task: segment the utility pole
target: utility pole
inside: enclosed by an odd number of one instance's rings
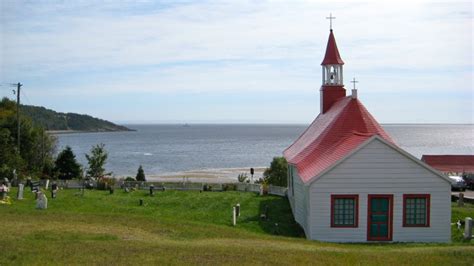
[[[20,93],[21,87],[24,85],[19,82],[16,84],[11,84],[18,87],[16,92],[17,96],[17,145],[18,153],[20,153]]]

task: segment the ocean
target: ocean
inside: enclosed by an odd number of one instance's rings
[[[84,133],[58,134],[58,152],[68,145],[72,148],[79,162],[85,166],[87,163],[85,156],[95,144],[104,143],[109,154],[106,169],[119,176],[134,176],[140,164],[148,175],[158,175],[171,174],[185,171],[230,168],[264,167],[269,165],[273,157],[282,155],[283,150],[287,147],[306,129],[307,125],[214,125],[192,124],[188,126],[180,125],[126,125],[137,131],[121,132]],[[474,154],[474,125],[416,124],[385,124],[384,128],[392,137],[399,146],[418,158],[425,154]]]

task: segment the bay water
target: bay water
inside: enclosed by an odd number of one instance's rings
[[[157,175],[170,174],[184,171],[229,168],[265,167],[269,165],[273,157],[282,155],[283,150],[288,147],[309,125],[270,125],[193,124],[189,125],[125,125],[137,131],[120,132],[82,133],[58,134],[58,152],[68,145],[72,148],[79,162],[84,165],[88,165],[84,154],[89,153],[92,146],[103,142],[109,154],[106,169],[120,176],[134,176],[140,164],[148,175]],[[383,127],[399,146],[418,158],[425,154],[474,154],[474,125],[420,124],[384,124]]]

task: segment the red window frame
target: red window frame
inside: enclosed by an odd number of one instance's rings
[[[335,195],[331,195],[331,218],[330,216],[331,222],[331,228],[356,228],[358,227],[359,213],[359,195],[355,194],[337,194]],[[334,207],[335,209],[335,200],[338,199],[353,199],[355,203],[354,220],[354,224],[352,225],[336,225],[335,222],[334,216],[335,212]]]
[[[430,205],[431,207],[430,200],[430,194],[404,194],[403,197],[403,227],[430,227]],[[424,224],[407,224],[406,221],[406,200],[409,199],[413,199],[415,198],[424,198],[426,203],[426,223]]]

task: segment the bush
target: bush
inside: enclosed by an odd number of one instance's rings
[[[127,182],[132,182],[137,181],[132,177],[129,176],[125,178],[124,181]]]
[[[248,178],[247,174],[246,173],[242,173],[238,175],[238,180],[240,183],[244,183]]]
[[[141,164],[138,169],[137,174],[135,179],[137,180],[135,181],[146,181],[144,170],[143,169]]]
[[[225,191],[235,191],[236,189],[236,185],[234,184],[225,184],[222,186],[222,190]]]
[[[287,174],[288,164],[285,158],[283,157],[274,157],[272,162],[271,163],[270,168],[267,168],[264,173],[264,177],[265,183],[277,186],[286,187],[287,187]]]
[[[109,177],[102,177],[97,180],[97,189],[102,190],[106,190],[115,185],[116,181],[115,178]]]

